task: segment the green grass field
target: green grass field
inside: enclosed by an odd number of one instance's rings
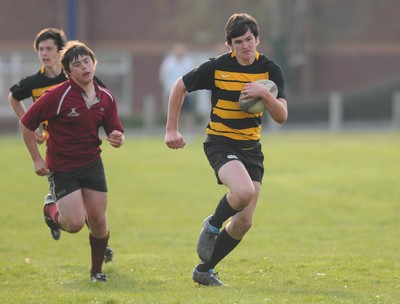
[[[116,252],[114,264],[105,266],[110,281],[105,284],[91,284],[89,278],[90,255],[87,228],[75,235],[62,233],[60,241],[53,241],[42,217],[42,202],[47,190],[47,181],[35,175],[30,157],[19,137],[0,137],[1,150],[0,275],[0,303],[400,303],[400,133],[363,133],[341,134],[317,133],[277,133],[263,136],[263,147],[266,158],[266,173],[253,228],[235,251],[217,266],[221,279],[231,286],[226,288],[201,287],[191,281],[191,271],[198,261],[195,248],[202,220],[212,212],[226,189],[216,184],[213,173],[203,153],[201,138],[194,139],[182,150],[173,151],[166,148],[162,138],[129,138],[122,149],[112,149],[105,141],[103,154],[109,186],[109,203],[108,214],[111,231],[110,244]]]

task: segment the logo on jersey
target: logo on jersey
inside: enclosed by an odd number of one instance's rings
[[[76,106],[75,108],[71,108],[71,112],[66,115],[69,117],[76,117],[80,115],[80,114],[76,112]]]
[[[227,158],[230,159],[237,159],[239,158],[235,155],[227,155]]]

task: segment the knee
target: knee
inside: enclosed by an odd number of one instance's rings
[[[85,218],[75,217],[61,216],[61,214],[60,214],[58,223],[59,223],[60,228],[65,231],[71,233],[76,233],[80,231],[84,226],[85,224]]]
[[[76,233],[80,231],[83,228],[84,224],[83,222],[75,221],[70,221],[72,222],[65,223],[62,225],[62,229],[67,232],[72,233]]]
[[[94,219],[92,220],[90,220],[90,230],[93,234],[98,235],[103,235],[108,233],[108,226],[106,220]]]
[[[254,198],[256,193],[255,190],[254,186],[250,186],[252,187],[241,188],[243,189],[238,189],[237,191],[233,192],[232,193],[235,199],[238,209],[244,209],[247,205],[251,204],[250,203]]]

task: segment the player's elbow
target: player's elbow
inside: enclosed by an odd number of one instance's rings
[[[278,99],[282,102],[282,106],[276,111],[272,117],[276,123],[282,124],[286,122],[288,118],[288,112],[286,100],[282,99]]]
[[[282,124],[286,122],[287,120],[287,114],[283,115],[281,115],[275,118],[274,117],[275,122],[280,123],[278,124]]]
[[[273,114],[271,114],[272,119],[277,123],[280,124],[282,124],[286,122],[288,117],[288,114],[286,110],[283,110],[278,112]]]

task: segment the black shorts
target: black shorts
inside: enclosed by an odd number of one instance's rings
[[[101,192],[108,192],[104,168],[103,163],[101,157],[99,159],[85,166],[73,171],[63,172],[53,172],[48,175],[48,179],[50,191],[53,197],[56,201],[69,194],[79,189],[85,188],[90,189]]]
[[[221,180],[219,179],[218,172],[221,167],[228,162],[234,160],[238,160],[242,162],[250,176],[253,181],[261,182],[264,174],[264,167],[263,163],[264,159],[261,143],[259,143],[254,147],[250,149],[243,149],[229,144],[212,141],[207,140],[203,145],[205,153],[211,166],[214,170],[217,180],[218,184],[222,184]]]

